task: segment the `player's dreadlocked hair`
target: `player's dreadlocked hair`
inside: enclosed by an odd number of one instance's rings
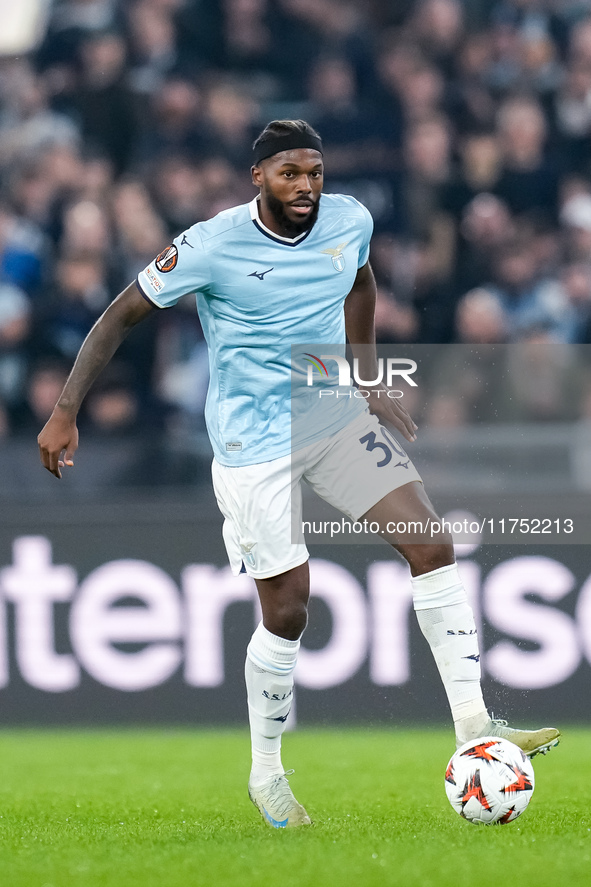
[[[322,144],[319,134],[305,121],[300,119],[292,120],[288,119],[271,121],[260,134],[253,144],[254,161],[256,166],[262,160],[284,150],[288,150],[296,148],[311,148],[322,153]]]

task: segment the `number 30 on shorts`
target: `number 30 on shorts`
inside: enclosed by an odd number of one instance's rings
[[[377,462],[377,467],[383,467],[389,464],[392,460],[394,452],[401,459],[407,460],[404,462],[400,461],[392,467],[400,467],[407,468],[410,460],[406,453],[386,428],[382,426],[379,430],[385,442],[376,439],[376,433],[372,431],[360,438],[359,443],[364,444],[369,452],[379,449],[383,451],[383,458]]]

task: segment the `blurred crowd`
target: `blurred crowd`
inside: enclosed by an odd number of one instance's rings
[[[46,419],[86,333],[109,302],[183,228],[254,196],[249,174],[252,140],[271,118],[303,117],[319,130],[325,143],[326,191],[344,191],[361,199],[375,219],[372,261],[379,287],[377,330],[380,343],[551,344],[591,343],[591,0],[212,0],[55,0],[45,39],[28,57],[0,59],[0,436],[35,435]],[[200,427],[207,375],[203,338],[191,298],[174,311],[161,312],[135,330],[91,392],[80,422],[104,437]],[[556,383],[556,406],[563,406],[565,391]]]

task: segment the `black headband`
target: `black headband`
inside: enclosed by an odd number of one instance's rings
[[[316,150],[322,154],[322,142],[320,138],[309,133],[294,131],[284,135],[271,135],[256,145],[254,149],[254,165],[258,166],[261,161],[282,151],[304,148],[308,148]]]

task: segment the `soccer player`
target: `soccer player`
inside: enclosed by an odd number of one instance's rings
[[[169,308],[187,293],[194,293],[210,356],[210,381],[205,417],[214,453],[212,473],[216,497],[224,517],[223,536],[233,571],[245,571],[256,581],[263,617],[248,646],[245,670],[252,745],[252,766],[248,786],[250,797],[270,826],[278,828],[308,825],[311,819],[292,794],[281,759],[281,738],[291,705],[294,667],[306,622],[309,591],[308,554],[303,538],[292,542],[292,517],[301,526],[301,479],[355,522],[361,518],[378,524],[382,533],[410,564],[416,618],[432,650],[448,697],[458,744],[485,735],[506,736],[531,756],[558,744],[557,729],[515,730],[489,716],[481,693],[478,643],[474,619],[456,566],[451,538],[443,533],[429,541],[397,538],[387,531],[387,522],[438,520],[415,468],[383,423],[393,426],[409,441],[415,440],[416,426],[398,399],[389,398],[383,382],[368,386],[368,399],[336,399],[314,420],[292,453],[290,345],[350,343],[358,358],[362,379],[378,379],[374,332],[375,283],[368,259],[372,220],[367,210],[351,196],[323,194],[323,159],[321,137],[303,120],[270,122],[254,143],[252,178],[260,193],[250,204],[232,208],[183,232],[109,306],[85,339],[61,396],[38,439],[43,465],[59,479],[63,465],[71,466],[78,443],[76,416],[86,392],[131,328],[154,311]]]

